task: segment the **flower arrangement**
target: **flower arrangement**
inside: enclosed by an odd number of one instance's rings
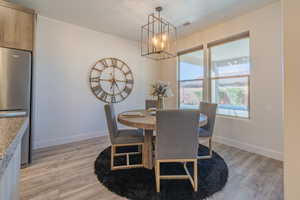
[[[150,92],[152,96],[163,97],[169,97],[173,96],[173,93],[170,87],[170,84],[166,82],[161,81],[157,81],[157,82],[151,85],[151,92]]]
[[[157,97],[157,109],[164,109],[164,99],[165,97],[169,97],[173,96],[173,93],[170,87],[169,83],[161,81],[157,81],[157,82],[151,85],[151,95]]]

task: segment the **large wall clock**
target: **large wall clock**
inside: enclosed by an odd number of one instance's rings
[[[96,97],[102,101],[108,103],[117,103],[122,101],[126,99],[132,91],[134,82],[133,75],[130,69],[126,63],[119,59],[115,58],[105,58],[96,62],[92,68],[90,72],[90,78],[89,76],[91,90]]]

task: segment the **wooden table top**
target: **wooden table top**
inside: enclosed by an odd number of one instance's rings
[[[118,117],[118,121],[122,124],[131,127],[140,128],[148,130],[155,130],[156,122],[156,116],[152,115],[147,111],[145,110],[131,110],[119,114]],[[207,116],[201,113],[199,123],[199,127],[201,127],[207,124]],[[125,116],[121,114],[128,113],[129,112],[139,112],[143,114],[145,116]]]

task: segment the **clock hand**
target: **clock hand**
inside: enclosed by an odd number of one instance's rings
[[[111,85],[110,90],[114,89],[114,84],[116,84],[115,80],[113,78],[109,81],[111,81]]]
[[[115,94],[115,87],[113,87],[113,97]],[[112,83],[112,85],[113,85],[113,84]]]
[[[114,87],[113,88],[114,84],[114,83],[112,82],[110,89],[110,92]]]
[[[115,84],[117,88],[119,91],[120,93],[121,91],[116,81]]]

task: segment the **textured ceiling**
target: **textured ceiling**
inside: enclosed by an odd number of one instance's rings
[[[140,34],[140,29],[141,25],[145,24],[147,20],[147,15],[153,12],[156,6],[163,6],[162,16],[178,27],[179,35],[186,35],[194,32],[209,25],[214,24],[260,7],[278,0],[10,0],[13,2],[18,3],[30,8],[37,10],[41,15],[81,26],[86,27],[91,29],[116,35],[133,40],[139,40]],[[186,22],[191,22],[190,26],[181,26]]]

